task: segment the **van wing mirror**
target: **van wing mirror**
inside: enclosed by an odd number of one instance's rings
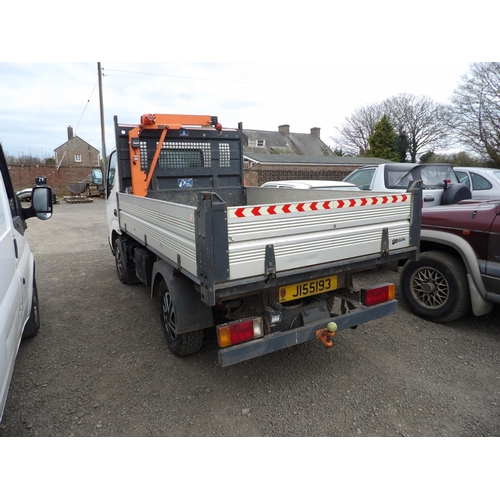
[[[25,219],[36,216],[41,220],[46,220],[52,217],[53,209],[53,200],[51,187],[46,186],[34,186],[32,191],[31,206],[23,211]]]

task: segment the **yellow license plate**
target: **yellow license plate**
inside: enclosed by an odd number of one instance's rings
[[[295,300],[304,297],[334,290],[337,288],[337,276],[332,276],[300,283],[279,288],[279,302],[285,302]]]

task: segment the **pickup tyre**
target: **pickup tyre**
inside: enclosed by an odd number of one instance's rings
[[[420,254],[419,260],[408,261],[403,268],[401,276],[401,290],[406,303],[415,314],[427,320],[444,323],[455,320],[465,315],[470,309],[470,296],[465,266],[457,257],[441,251],[427,251]]]

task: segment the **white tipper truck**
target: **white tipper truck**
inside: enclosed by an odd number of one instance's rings
[[[107,215],[110,247],[115,260],[118,277],[123,284],[142,282],[151,289],[151,296],[158,300],[161,322],[168,347],[176,356],[188,356],[201,350],[206,335],[216,335],[219,347],[218,358],[221,366],[226,366],[315,339],[330,347],[335,333],[397,312],[395,285],[389,282],[356,291],[353,286],[353,274],[417,257],[419,242],[422,199],[421,185],[417,182],[404,193],[393,194],[353,191],[283,190],[244,186],[243,131],[241,123],[234,129],[223,129],[215,116],[148,114],[142,116],[138,125],[121,124],[114,118],[116,146],[109,158],[106,170]]]

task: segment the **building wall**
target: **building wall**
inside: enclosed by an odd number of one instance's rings
[[[68,196],[71,194],[67,185],[70,183],[84,181],[88,175],[92,173],[92,167],[77,166],[67,167],[61,166],[58,170],[56,166],[10,166],[9,171],[15,190],[19,190],[34,186],[35,177],[40,176],[45,176],[47,180],[47,184],[52,188],[54,193],[59,197]]]
[[[89,167],[99,167],[99,151],[83,140],[76,136],[75,136],[63,145],[55,149],[56,163],[61,166],[70,167],[76,166]],[[75,155],[80,155],[81,159],[81,162],[75,162]]]

